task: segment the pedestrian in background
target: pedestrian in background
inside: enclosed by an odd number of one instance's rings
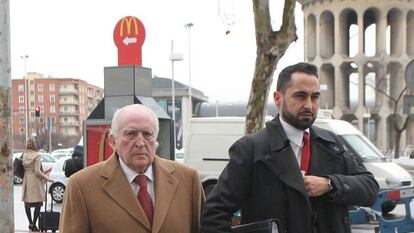
[[[22,200],[24,203],[25,210],[29,223],[29,230],[34,231],[39,231],[37,225],[37,221],[39,218],[40,213],[40,209],[44,202],[46,193],[44,181],[51,181],[51,179],[43,173],[41,165],[41,155],[37,151],[35,140],[33,138],[29,138],[26,149],[23,153],[22,159],[22,163],[25,170],[22,186]],[[34,208],[33,217],[32,217],[31,208]]]
[[[348,205],[369,206],[375,202],[379,187],[372,174],[366,170],[363,164],[345,151],[336,135],[329,131],[321,129],[312,125],[316,118],[319,106],[320,90],[316,66],[305,63],[300,63],[287,67],[280,73],[277,84],[277,89],[274,93],[274,101],[280,113],[271,121],[267,122],[266,127],[258,132],[244,137],[235,142],[229,150],[230,160],[220,176],[216,185],[208,197],[202,219],[202,233],[231,233],[231,218],[236,211],[241,209],[241,220],[242,224],[275,218],[279,220],[280,226],[279,232],[288,233],[351,233],[348,211]]]
[[[163,159],[156,155],[157,141],[159,129],[159,123],[157,115],[145,105],[136,104],[123,107],[117,110],[113,116],[109,141],[115,152],[107,160],[82,169],[71,176],[69,180],[63,202],[59,233],[112,233],[116,232],[129,233],[198,233],[200,229],[200,220],[201,212],[204,202],[204,195],[197,171],[174,161]]]

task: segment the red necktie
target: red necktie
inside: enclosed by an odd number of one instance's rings
[[[310,158],[310,139],[309,134],[308,132],[304,132],[303,137],[303,145],[301,155],[301,170],[305,172],[305,176],[308,172],[308,170]]]
[[[147,189],[147,177],[144,175],[138,175],[134,180],[138,185],[139,186],[139,190],[137,196],[137,198],[147,217],[147,218],[152,226],[153,220],[153,213],[154,213],[152,200],[150,195]]]

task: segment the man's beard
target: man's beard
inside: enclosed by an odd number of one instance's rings
[[[293,114],[286,110],[286,105],[283,112],[282,110],[282,116],[284,120],[292,126],[298,129],[303,130],[307,129],[308,128],[312,125],[316,118],[314,114],[310,111],[306,111],[306,113],[310,113],[312,113],[313,117],[311,118],[306,118],[302,119],[302,120],[298,118],[298,116],[294,116]],[[302,111],[301,113],[305,113],[305,112]]]

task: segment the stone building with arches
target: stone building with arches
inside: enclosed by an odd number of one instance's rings
[[[304,36],[305,60],[317,66],[320,74],[321,92],[321,108],[333,109],[333,117],[350,121],[366,135],[382,150],[393,148],[394,144],[394,135],[392,125],[392,115],[394,111],[394,104],[388,97],[396,99],[406,86],[404,75],[408,63],[414,59],[414,0],[296,0],[301,3],[304,14]],[[414,144],[414,122],[410,122],[403,134],[400,142],[402,147],[409,144]],[[403,114],[403,99],[398,104],[398,119],[402,122]],[[414,91],[408,90],[404,95],[413,95]]]

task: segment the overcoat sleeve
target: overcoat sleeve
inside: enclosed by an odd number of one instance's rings
[[[374,204],[376,200],[379,188],[378,184],[372,174],[368,171],[367,171],[362,162],[354,158],[355,157],[344,152],[344,159],[346,167],[347,174],[335,174],[327,176],[331,179],[333,184],[334,188],[328,195],[331,202],[349,205],[366,206],[370,206]]]
[[[238,141],[233,144],[229,150],[230,161],[229,162],[221,174],[216,185],[207,198],[205,209],[202,218],[202,233],[230,233],[231,231],[232,218],[235,212],[239,210],[243,202],[246,198],[250,189],[251,175],[250,177],[251,166],[251,162],[247,152],[245,150],[244,146]]]

